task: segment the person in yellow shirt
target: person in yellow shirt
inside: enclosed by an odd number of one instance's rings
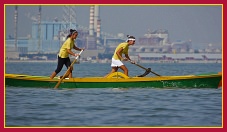
[[[106,77],[111,74],[118,71],[119,68],[123,70],[125,75],[129,76],[128,75],[128,70],[126,66],[121,62],[124,61],[130,61],[131,63],[135,63],[135,62],[131,60],[128,54],[129,45],[130,46],[135,44],[135,37],[133,36],[127,35],[128,39],[127,38],[126,42],[120,43],[116,48],[114,54],[112,58],[112,61],[111,65],[112,69],[110,73],[109,73],[104,77]],[[122,54],[125,54],[125,57],[122,56]]]
[[[74,43],[74,40],[77,38],[78,34],[78,32],[76,30],[70,29],[70,34],[68,35],[66,40],[61,47],[58,55],[58,62],[56,70],[51,74],[50,78],[53,79],[62,69],[64,64],[67,68],[71,65],[70,57],[69,59],[69,54],[73,56],[79,56],[79,54],[76,54],[71,51],[71,49],[74,49],[80,51],[85,49],[78,48]],[[68,77],[71,78],[72,78],[72,67],[70,71],[69,69]]]

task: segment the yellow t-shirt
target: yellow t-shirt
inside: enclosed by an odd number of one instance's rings
[[[122,57],[122,53],[124,54],[128,54],[128,50],[129,46],[127,42],[122,42],[124,43],[120,43],[115,50],[113,57],[115,60],[120,60],[120,59],[116,53],[120,48],[123,48],[122,52],[119,54],[121,54]]]
[[[72,49],[74,45],[74,40],[73,40],[70,38],[68,38],[63,44],[61,48],[60,49],[59,53],[59,57],[64,58],[70,57],[69,56],[69,52],[68,54],[67,49]]]

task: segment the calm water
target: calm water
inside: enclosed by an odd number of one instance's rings
[[[103,89],[99,88],[93,89],[75,89],[71,90],[67,89],[58,90],[39,88],[5,87],[6,103],[5,123],[7,127],[23,126],[30,127],[38,126],[51,127],[55,126],[74,127],[84,127],[93,126],[97,127],[104,126],[116,127],[123,126],[151,127],[180,126],[222,126],[222,88],[216,89],[160,89],[156,88],[150,89],[145,88],[121,89],[116,88],[110,89]],[[222,70],[222,64],[170,64],[140,64],[147,68],[151,67],[153,71],[161,75],[182,75],[191,74],[212,73],[216,73]],[[13,73],[35,75],[43,75],[48,76],[56,69],[56,63],[20,63],[6,62],[6,73]],[[74,66],[73,75],[81,77],[90,76],[103,76],[111,70],[110,64],[89,64],[81,63]],[[130,76],[136,76],[144,73],[144,70],[134,65],[128,63],[126,66],[128,67]],[[59,75],[63,75],[67,69],[64,67],[62,71]],[[151,72],[148,76],[154,76]]]

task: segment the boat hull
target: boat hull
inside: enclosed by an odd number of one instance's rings
[[[118,73],[120,74],[116,76],[112,76],[108,78],[98,77],[73,78],[67,79],[63,79],[60,85],[59,84],[59,88],[218,88],[218,85],[222,78],[222,75],[218,74],[196,75],[175,76],[147,77],[129,77],[122,75],[124,74]],[[19,87],[23,87],[50,88],[54,88],[54,86],[58,83],[59,79],[58,78],[50,79],[49,77],[43,76],[34,76],[15,74],[5,74],[5,85],[8,86]]]

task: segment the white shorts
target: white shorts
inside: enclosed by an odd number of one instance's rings
[[[119,67],[123,65],[125,65],[119,60],[115,60],[113,57],[112,60],[111,67]]]

